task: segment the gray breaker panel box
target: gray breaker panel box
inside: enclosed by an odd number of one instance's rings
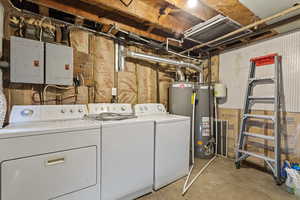
[[[46,68],[45,67],[46,73],[46,84],[67,85],[72,85],[73,83],[73,49],[70,47],[66,46],[47,43],[46,44],[46,61],[45,59],[46,65],[45,64]]]
[[[10,60],[11,65],[10,72],[10,78],[11,82],[22,83],[27,83],[44,84],[44,43],[39,41],[31,40],[13,36],[11,37]]]
[[[10,62],[11,62],[10,77],[11,82],[20,83],[44,84],[67,85],[73,85],[73,48],[66,46],[53,44],[17,37],[12,36],[11,39]]]

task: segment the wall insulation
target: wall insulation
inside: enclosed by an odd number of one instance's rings
[[[282,56],[283,86],[283,92],[285,96],[285,106],[287,112],[300,112],[300,81],[299,77],[300,73],[300,31],[298,31],[278,37],[249,46],[224,53],[220,55],[220,81],[226,84],[228,89],[228,96],[226,102],[220,105],[221,108],[226,108],[241,109],[243,105],[243,100],[244,100],[250,64],[250,58],[269,54],[273,53],[277,53]],[[272,96],[274,93],[272,86],[263,86],[256,89],[254,93],[255,95],[268,96]],[[261,77],[268,77],[273,75],[273,67],[269,66],[266,66],[257,68],[257,74]],[[265,106],[259,105],[261,106],[255,106],[254,109],[271,110],[274,108],[270,105]]]
[[[25,84],[11,83],[9,79],[9,69],[4,72],[4,88],[8,103],[8,110],[14,105],[54,104],[76,104],[99,103],[110,103],[112,99],[112,88],[117,88],[117,98],[119,103],[128,103],[132,104],[143,103],[162,103],[167,107],[168,99],[168,88],[173,80],[172,75],[161,70],[158,64],[127,58],[124,72],[115,72],[114,59],[114,41],[105,37],[99,36],[87,31],[81,30],[77,28],[71,28],[69,36],[69,45],[73,47],[74,63],[74,76],[80,80],[80,86],[72,87],[66,90],[53,87],[47,88],[47,91],[43,97],[43,93],[45,85],[31,84]],[[16,28],[6,24],[5,27],[5,54],[4,59],[9,58],[9,42],[10,36],[17,34]],[[127,47],[133,51],[141,52],[156,55],[150,50],[145,51],[136,47]],[[60,43],[60,37],[57,37],[55,42]],[[9,13],[7,18],[15,14]]]

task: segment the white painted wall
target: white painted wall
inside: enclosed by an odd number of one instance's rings
[[[223,108],[227,108],[242,109],[245,95],[245,91],[247,83],[250,64],[250,58],[269,54],[273,53],[277,53],[282,56],[283,83],[284,87],[285,101],[286,111],[291,112],[300,112],[300,30],[286,35],[262,42],[246,47],[227,52],[220,55],[220,81],[228,86],[228,94],[227,101],[219,106]],[[269,85],[269,86],[258,87],[255,91],[255,96],[273,96],[273,86]],[[271,66],[257,67],[257,74],[261,77],[268,77],[273,75],[273,67]],[[271,105],[261,105],[253,107],[256,109],[260,109],[273,110]]]
[[[297,3],[299,3],[299,0],[239,0],[242,4],[251,10],[254,14],[262,19],[270,16],[280,12],[286,9],[290,8]],[[281,33],[293,30],[300,27],[300,20],[298,20],[294,22],[274,29],[278,32]],[[271,24],[278,21],[300,14],[300,10],[297,10],[289,14],[267,22],[267,24]]]

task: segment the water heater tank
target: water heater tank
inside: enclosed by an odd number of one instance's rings
[[[195,151],[195,156],[199,158],[209,158],[213,156],[214,151],[213,146],[211,142],[212,137],[213,137],[211,125],[211,113],[213,110],[213,89],[207,85],[203,84],[198,84],[200,85],[195,86],[196,97],[195,116]]]

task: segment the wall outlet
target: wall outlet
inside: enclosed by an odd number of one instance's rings
[[[117,96],[117,88],[112,88],[112,96]]]

